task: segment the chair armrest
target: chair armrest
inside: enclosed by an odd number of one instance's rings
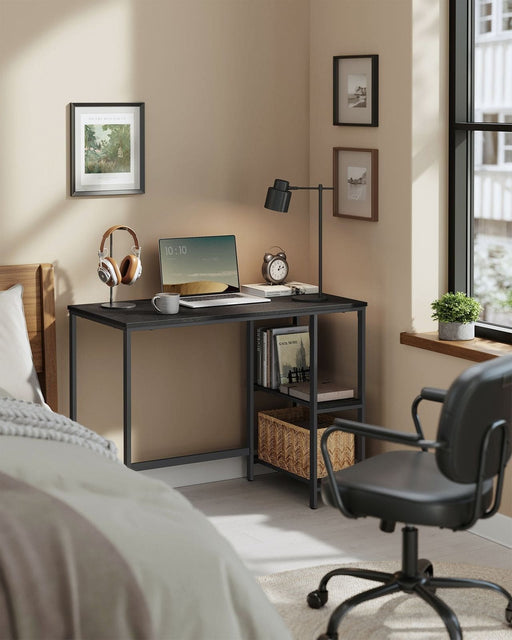
[[[323,435],[322,440],[327,439],[328,435],[336,430],[348,432],[357,435],[375,438],[381,440],[397,443],[420,448],[440,448],[443,444],[435,441],[428,441],[424,439],[418,434],[410,434],[382,427],[339,418],[335,418],[333,425],[327,428]]]
[[[443,403],[444,401],[448,390],[436,388],[426,387],[421,390],[420,395],[422,399]]]
[[[446,396],[447,390],[429,387],[426,387],[421,390],[420,394],[416,397],[411,406],[411,413],[414,425],[417,433],[421,439],[424,439],[424,435],[418,415],[418,408],[421,401],[426,400],[443,403]]]

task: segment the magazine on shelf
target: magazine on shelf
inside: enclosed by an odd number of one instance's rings
[[[354,397],[354,389],[343,387],[333,381],[328,380],[324,381],[318,381],[317,388],[317,401],[321,402],[352,398]],[[294,397],[305,400],[310,400],[310,382],[303,382],[301,383],[291,383],[281,384],[279,388],[281,392]]]
[[[279,384],[305,382],[309,381],[310,357],[310,350],[309,331],[300,331],[302,332],[277,334],[275,338],[279,376]]]
[[[278,364],[277,345],[275,339],[277,335],[283,335],[299,333],[309,333],[308,327],[304,325],[297,326],[293,325],[273,327],[261,327],[257,329],[256,336],[256,382],[260,385],[269,388],[278,389],[281,381]],[[309,350],[308,352],[308,361],[309,359]]]

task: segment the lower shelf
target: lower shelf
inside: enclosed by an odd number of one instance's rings
[[[262,411],[258,412],[258,459],[302,478],[310,479],[310,446],[309,413],[307,407],[290,407],[288,408]],[[355,454],[354,435],[338,431],[329,436],[328,449],[335,471],[353,465],[355,461]],[[326,477],[327,473],[320,447],[321,438],[327,427],[332,424],[333,419],[326,414],[318,415],[316,472],[318,478]]]
[[[223,459],[234,457],[241,457],[250,455],[250,451],[248,447],[232,449],[205,453],[173,457],[147,461],[133,462],[127,465],[130,468],[136,470],[145,470],[201,462]]]

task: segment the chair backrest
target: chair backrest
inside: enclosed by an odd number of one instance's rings
[[[437,464],[442,473],[455,482],[464,483],[471,483],[477,480],[481,452],[486,432],[493,423],[502,420],[506,420],[508,433],[508,444],[507,459],[510,458],[510,441],[512,437],[512,355],[498,357],[471,367],[466,370],[453,382],[448,391],[441,412],[438,429],[438,440],[446,443],[447,447],[436,451]],[[500,429],[491,436],[489,444],[489,453],[485,470],[485,478],[493,477],[498,473],[500,461],[500,453],[504,432]]]

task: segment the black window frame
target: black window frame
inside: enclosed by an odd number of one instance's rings
[[[473,209],[472,194],[473,158],[473,135],[475,131],[512,132],[512,124],[477,122],[474,118],[473,89],[474,45],[474,26],[473,13],[475,9],[475,0],[450,0],[449,31],[449,185],[448,201],[449,209],[448,250],[448,281],[449,291],[462,291],[470,295],[473,289],[473,261],[471,241],[473,233]],[[503,342],[512,343],[512,328],[488,323],[477,322],[475,335]]]

